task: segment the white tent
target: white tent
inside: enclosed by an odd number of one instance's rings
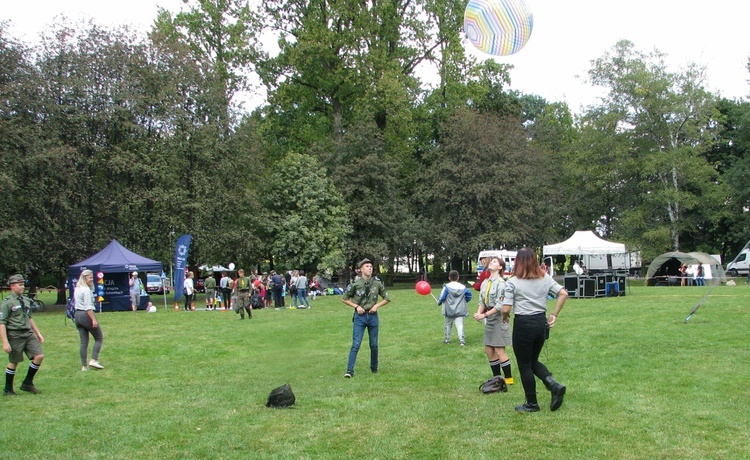
[[[547,245],[543,246],[543,252],[545,256],[554,255],[577,255],[600,254],[622,254],[627,252],[625,244],[621,243],[610,242],[600,238],[591,231],[576,231],[569,239],[557,244]]]
[[[213,272],[215,273],[224,272],[234,271],[220,265],[214,266],[203,265],[198,268],[202,271]]]

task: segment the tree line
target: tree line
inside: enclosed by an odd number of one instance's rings
[[[0,214],[0,273],[46,274],[64,283],[67,266],[93,254],[114,238],[135,251],[169,264],[179,234],[193,234],[190,263],[234,263],[242,267],[296,268],[329,274],[340,272],[364,256],[378,261],[384,271],[456,268],[468,272],[479,249],[536,247],[566,239],[576,230],[588,229],[642,251],[645,261],[666,250],[704,251],[730,258],[750,237],[750,154],[750,106],[745,100],[727,100],[705,89],[706,69],[693,65],[673,72],[658,51],[644,52],[626,40],[592,62],[587,81],[604,89],[607,95],[575,116],[565,104],[510,90],[509,65],[468,57],[461,33],[463,0],[325,1],[267,0],[255,9],[245,0],[192,1],[180,12],[160,10],[149,33],[60,20],[32,46],[9,36],[7,23],[0,23]],[[239,100],[240,95],[260,89],[267,94],[264,103],[248,112]],[[261,37],[276,38],[279,53],[265,52]],[[425,68],[439,79],[435,85],[425,82]]]

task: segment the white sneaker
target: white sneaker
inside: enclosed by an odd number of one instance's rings
[[[92,360],[89,362],[89,366],[94,368],[97,369],[104,369],[104,368],[98,361]]]
[[[89,369],[89,367],[87,366],[82,366],[81,372],[82,371],[88,371]]]

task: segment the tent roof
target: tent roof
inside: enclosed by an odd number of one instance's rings
[[[674,258],[687,265],[695,265],[699,263],[705,264],[711,266],[720,266],[719,262],[713,257],[705,253],[697,252],[684,253],[682,252],[667,252],[658,256],[652,261],[647,270],[646,279],[652,278],[659,268],[667,261]]]
[[[78,263],[68,267],[69,271],[81,271],[85,269],[90,269],[95,272],[99,271],[111,273],[117,273],[135,271],[163,271],[163,266],[161,262],[149,259],[133,252],[124,247],[116,240],[112,240],[107,246],[98,253]]]
[[[569,239],[557,244],[547,245],[543,246],[543,253],[545,256],[550,255],[573,255],[596,254],[621,254],[627,252],[625,244],[612,242],[607,241],[599,237],[591,231],[576,231]]]
[[[210,266],[206,265],[203,265],[199,267],[200,270],[210,272],[226,272],[235,271],[220,265]]]

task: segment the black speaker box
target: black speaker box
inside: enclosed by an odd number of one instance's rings
[[[582,279],[582,297],[587,298],[592,298],[596,297],[597,279]]]

